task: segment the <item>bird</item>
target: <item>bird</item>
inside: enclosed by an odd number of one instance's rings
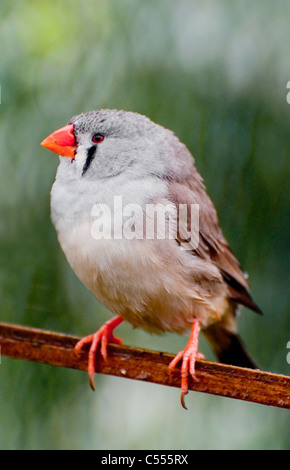
[[[122,340],[114,335],[114,329],[124,321],[153,334],[174,333],[182,335],[190,334],[184,350],[180,351],[169,364],[168,374],[180,365],[181,389],[180,402],[185,409],[185,396],[188,392],[190,376],[196,381],[196,361],[205,357],[198,350],[200,332],[205,336],[219,361],[226,364],[255,369],[259,368],[248,352],[238,332],[237,318],[241,305],[261,314],[261,310],[252,298],[247,277],[223,234],[216,210],[201,176],[196,167],[193,155],[174,133],[146,116],[137,112],[114,109],[98,109],[73,116],[67,125],[53,132],[41,142],[42,146],[59,155],[59,164],[51,191],[51,218],[61,247],[72,269],[80,280],[114,316],[95,332],[81,339],[75,347],[76,355],[89,344],[88,371],[90,386],[94,390],[95,361],[99,354],[107,360],[107,343],[121,344]]]

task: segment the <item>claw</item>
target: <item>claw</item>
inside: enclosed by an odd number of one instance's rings
[[[197,358],[205,358],[202,354],[198,353],[198,340],[200,329],[200,324],[198,320],[194,320],[191,331],[190,337],[185,349],[179,352],[175,357],[169,364],[169,374],[176,367],[177,363],[182,360],[181,371],[181,404],[185,410],[186,409],[184,397],[188,392],[188,375],[190,374],[193,380],[197,381],[195,370],[195,363]]]
[[[104,360],[107,360],[107,344],[110,343],[121,344],[122,340],[119,338],[114,336],[113,333],[114,329],[124,320],[118,316],[107,322],[96,332],[90,335],[83,338],[76,344],[75,349],[75,353],[78,354],[83,347],[87,344],[91,345],[89,350],[88,359],[88,368],[89,382],[92,390],[95,390],[94,381],[94,376],[96,371],[95,366],[95,361],[98,351],[100,345],[100,353]]]

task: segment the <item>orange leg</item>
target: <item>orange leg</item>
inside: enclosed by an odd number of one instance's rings
[[[200,324],[198,320],[194,320],[191,331],[190,337],[185,349],[179,352],[174,359],[170,362],[169,367],[169,372],[171,372],[176,366],[178,362],[182,360],[181,371],[181,402],[182,406],[186,409],[184,397],[188,392],[188,375],[190,374],[194,380],[196,380],[195,369],[195,363],[197,358],[203,358],[202,354],[198,353],[198,341],[200,329]]]
[[[93,379],[96,371],[95,368],[95,359],[97,355],[97,351],[99,346],[101,347],[100,351],[102,356],[106,361],[107,357],[107,344],[110,343],[121,344],[122,342],[121,338],[114,337],[113,333],[114,329],[124,320],[119,316],[118,316],[108,321],[95,333],[90,335],[83,338],[76,344],[75,349],[76,354],[87,344],[91,344],[89,351],[88,360],[88,372],[90,385],[93,390],[95,390]]]

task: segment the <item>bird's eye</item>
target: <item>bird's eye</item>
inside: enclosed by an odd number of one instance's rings
[[[104,136],[100,134],[95,134],[94,136],[93,134],[92,141],[92,142],[97,143],[97,144],[103,141],[104,140]]]

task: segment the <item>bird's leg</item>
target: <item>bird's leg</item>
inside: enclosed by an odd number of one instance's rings
[[[186,346],[184,350],[180,351],[173,360],[169,363],[169,373],[174,369],[178,362],[182,360],[181,371],[181,402],[182,406],[186,409],[184,400],[184,396],[188,393],[188,375],[190,374],[194,380],[196,380],[195,369],[195,363],[197,358],[203,358],[202,354],[198,353],[198,341],[200,329],[200,322],[195,319],[192,325],[190,337]]]
[[[110,320],[105,323],[99,330],[92,334],[83,338],[76,344],[75,349],[76,354],[87,344],[91,344],[89,351],[88,360],[88,372],[90,385],[93,390],[95,390],[93,379],[96,371],[95,368],[95,360],[97,353],[98,348],[100,345],[100,351],[102,356],[106,361],[107,357],[107,344],[110,343],[121,344],[122,340],[119,338],[114,336],[113,333],[114,329],[124,320],[119,316],[117,316]]]

